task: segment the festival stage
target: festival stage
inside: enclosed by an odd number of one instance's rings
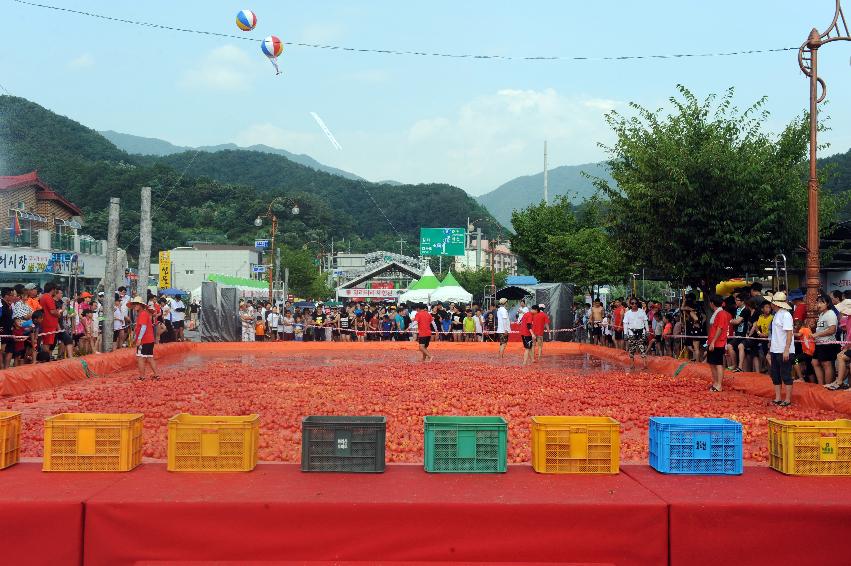
[[[792,478],[763,467],[748,467],[740,477],[664,476],[645,466],[625,466],[614,476],[539,475],[526,466],[511,466],[504,475],[470,475],[427,474],[417,465],[390,465],[384,474],[310,474],[291,464],[262,464],[247,474],[177,474],[167,472],[163,463],[147,463],[126,474],[43,474],[38,463],[22,463],[0,473],[0,523],[4,564],[113,566],[141,564],[313,564],[530,564],[699,565],[703,564],[844,565],[851,563],[851,478]]]

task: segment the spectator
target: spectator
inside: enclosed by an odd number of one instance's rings
[[[786,295],[782,292],[778,292],[772,297],[771,306],[773,317],[771,325],[769,350],[770,354],[771,377],[775,392],[775,398],[773,402],[777,406],[787,407],[791,405],[793,382],[791,372],[792,358],[795,352],[795,347],[793,339],[794,327],[792,316],[790,312],[791,306],[786,301]],[[782,399],[782,386],[785,386],[785,399]]]
[[[834,363],[837,357],[840,345],[834,342],[838,326],[838,320],[832,307],[831,298],[825,295],[819,295],[816,305],[819,314],[814,337],[816,346],[812,362],[817,381],[821,385],[833,384],[834,378]]]
[[[728,311],[723,308],[724,301],[718,295],[712,294],[709,301],[714,310],[709,322],[710,325],[707,344],[707,363],[711,366],[713,382],[710,388],[712,392],[722,392],[722,385],[724,366],[724,358],[729,330],[732,317]]]

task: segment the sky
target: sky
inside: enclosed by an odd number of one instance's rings
[[[279,77],[259,49],[264,36],[274,34],[286,41],[384,49],[523,56],[609,56],[720,52],[800,46],[813,26],[823,31],[834,15],[834,0],[591,2],[541,0],[525,3],[491,0],[403,2],[385,0],[304,2],[261,0],[235,3],[217,0],[147,0],[140,2],[42,0],[52,5],[152,23],[238,35],[253,41],[140,27],[0,0],[4,23],[0,41],[0,83],[11,95],[22,96],[97,130],[113,130],[193,146],[233,142],[242,146],[260,143],[300,153],[374,181],[390,179],[408,183],[447,182],[478,196],[517,176],[543,170],[543,141],[548,140],[550,167],[605,160],[603,145],[614,139],[602,116],[611,109],[629,113],[628,102],[665,109],[679,82],[701,97],[735,87],[737,106],[744,108],[766,95],[771,116],[766,126],[773,133],[804,112],[808,103],[808,83],[798,67],[795,51],[727,57],[609,61],[519,61],[402,56],[285,46]],[[832,129],[821,138],[830,145],[821,155],[846,151],[851,145],[851,42],[836,42],[821,49],[818,69],[828,86],[828,103],[822,111]],[[249,7],[259,16],[256,30],[240,32],[234,22],[237,11]],[[309,113],[320,115],[343,149],[335,149]]]

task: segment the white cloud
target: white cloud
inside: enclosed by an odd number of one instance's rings
[[[250,90],[253,79],[262,61],[259,55],[253,58],[248,55],[244,50],[232,45],[224,45],[213,50],[202,59],[196,68],[186,71],[178,83],[181,87],[192,89],[203,89],[236,92],[244,92]]]
[[[94,66],[95,61],[92,55],[88,53],[85,53],[71,60],[66,64],[66,68],[73,71],[86,69]]]

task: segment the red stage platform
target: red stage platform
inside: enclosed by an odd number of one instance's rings
[[[90,499],[86,504],[85,565],[116,565],[145,561],[252,560],[513,562],[663,564],[667,562],[667,508],[663,502],[626,475],[598,477],[563,477],[537,475],[528,466],[515,466],[505,475],[434,475],[425,473],[421,466],[391,466],[381,475],[331,474],[305,474],[295,465],[265,464],[249,474],[170,474],[160,465],[146,465],[126,475]]]
[[[851,477],[799,477],[787,476],[763,466],[747,466],[742,476],[696,476],[666,475],[644,466],[624,466],[623,471],[667,502],[670,506],[669,521],[670,564],[694,566],[728,564],[779,566],[789,565],[848,566],[851,560]]]

